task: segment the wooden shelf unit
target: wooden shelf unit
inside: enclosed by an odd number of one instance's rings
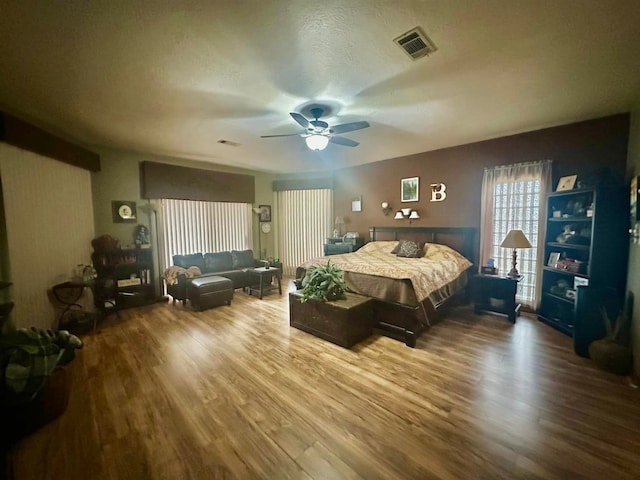
[[[109,304],[118,309],[144,305],[154,302],[157,298],[154,282],[153,261],[153,250],[149,248],[119,248],[110,250],[94,251],[92,255],[92,261],[97,273],[96,283],[94,291],[96,306],[102,310],[107,309]],[[118,280],[139,279],[139,283],[132,285],[118,285]]]

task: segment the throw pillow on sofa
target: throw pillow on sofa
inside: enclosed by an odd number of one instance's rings
[[[225,252],[211,253],[206,253],[204,256],[204,261],[205,273],[219,272],[224,271],[233,270],[233,265],[232,256],[230,252],[226,251]]]
[[[238,251],[234,250],[231,251],[232,263],[233,269],[247,268],[251,268],[255,266],[253,251],[249,249],[249,250]]]

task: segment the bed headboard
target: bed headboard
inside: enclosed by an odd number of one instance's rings
[[[478,263],[478,256],[479,248],[477,236],[477,228],[471,227],[374,227],[369,227],[370,241],[399,240],[411,240],[423,242],[436,243],[447,245],[461,253],[477,267]]]

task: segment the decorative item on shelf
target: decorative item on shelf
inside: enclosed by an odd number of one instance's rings
[[[91,242],[94,252],[102,252],[114,250],[119,248],[119,240],[107,234],[94,238]]]
[[[137,225],[134,231],[134,242],[136,246],[146,245],[151,243],[150,242],[149,229],[144,225]]]
[[[410,178],[406,178],[401,180],[401,202],[415,202],[419,201],[419,177],[412,177]]]
[[[580,261],[572,258],[563,258],[556,263],[556,268],[561,270],[565,270],[572,273],[583,273],[585,270],[585,262]]]
[[[549,255],[549,259],[547,265],[548,266],[552,268],[557,268],[557,265],[561,255],[560,252],[551,252]]]
[[[576,232],[571,229],[571,225],[564,225],[563,230],[556,238],[557,243],[565,243],[567,239],[568,238],[576,234]]]
[[[589,218],[593,217],[594,205],[594,203],[592,202],[585,212],[586,216],[587,217]]]
[[[561,218],[562,216],[562,210],[558,209],[557,209],[554,207],[552,207],[552,218]]]
[[[561,177],[558,183],[556,190],[557,192],[571,190],[573,189],[576,182],[577,176],[578,175],[571,175],[569,176]]]
[[[518,277],[519,273],[516,267],[517,263],[517,248],[532,248],[530,243],[522,231],[523,230],[511,230],[507,235],[503,241],[500,246],[506,248],[513,248],[512,261],[512,267],[508,275],[510,277]]]
[[[392,208],[387,201],[383,201],[381,204],[382,210],[384,214],[384,215],[388,215],[392,210]]]
[[[568,282],[564,279],[561,279],[557,280],[556,285],[551,286],[550,291],[551,294],[559,296],[564,297],[569,286]]]
[[[410,208],[402,208],[401,210],[397,211],[394,217],[394,219],[404,219],[406,218],[411,220],[420,218],[419,214],[417,211]]]
[[[565,293],[565,297],[568,299],[576,300],[576,290],[574,289],[567,289]]]

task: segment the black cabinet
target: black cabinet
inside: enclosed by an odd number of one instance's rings
[[[573,337],[576,318],[577,304],[580,300],[576,290],[581,286],[612,289],[623,293],[626,277],[628,249],[627,221],[628,217],[628,200],[623,189],[597,189],[593,188],[549,193],[546,200],[547,216],[544,253],[541,260],[544,264],[542,275],[542,296],[538,314],[538,319]]]
[[[487,311],[505,314],[512,323],[514,324],[519,313],[521,305],[517,303],[515,299],[518,284],[524,277],[520,275],[516,277],[503,277],[492,275],[477,274],[472,277],[472,296],[474,304],[474,312],[478,314]]]

